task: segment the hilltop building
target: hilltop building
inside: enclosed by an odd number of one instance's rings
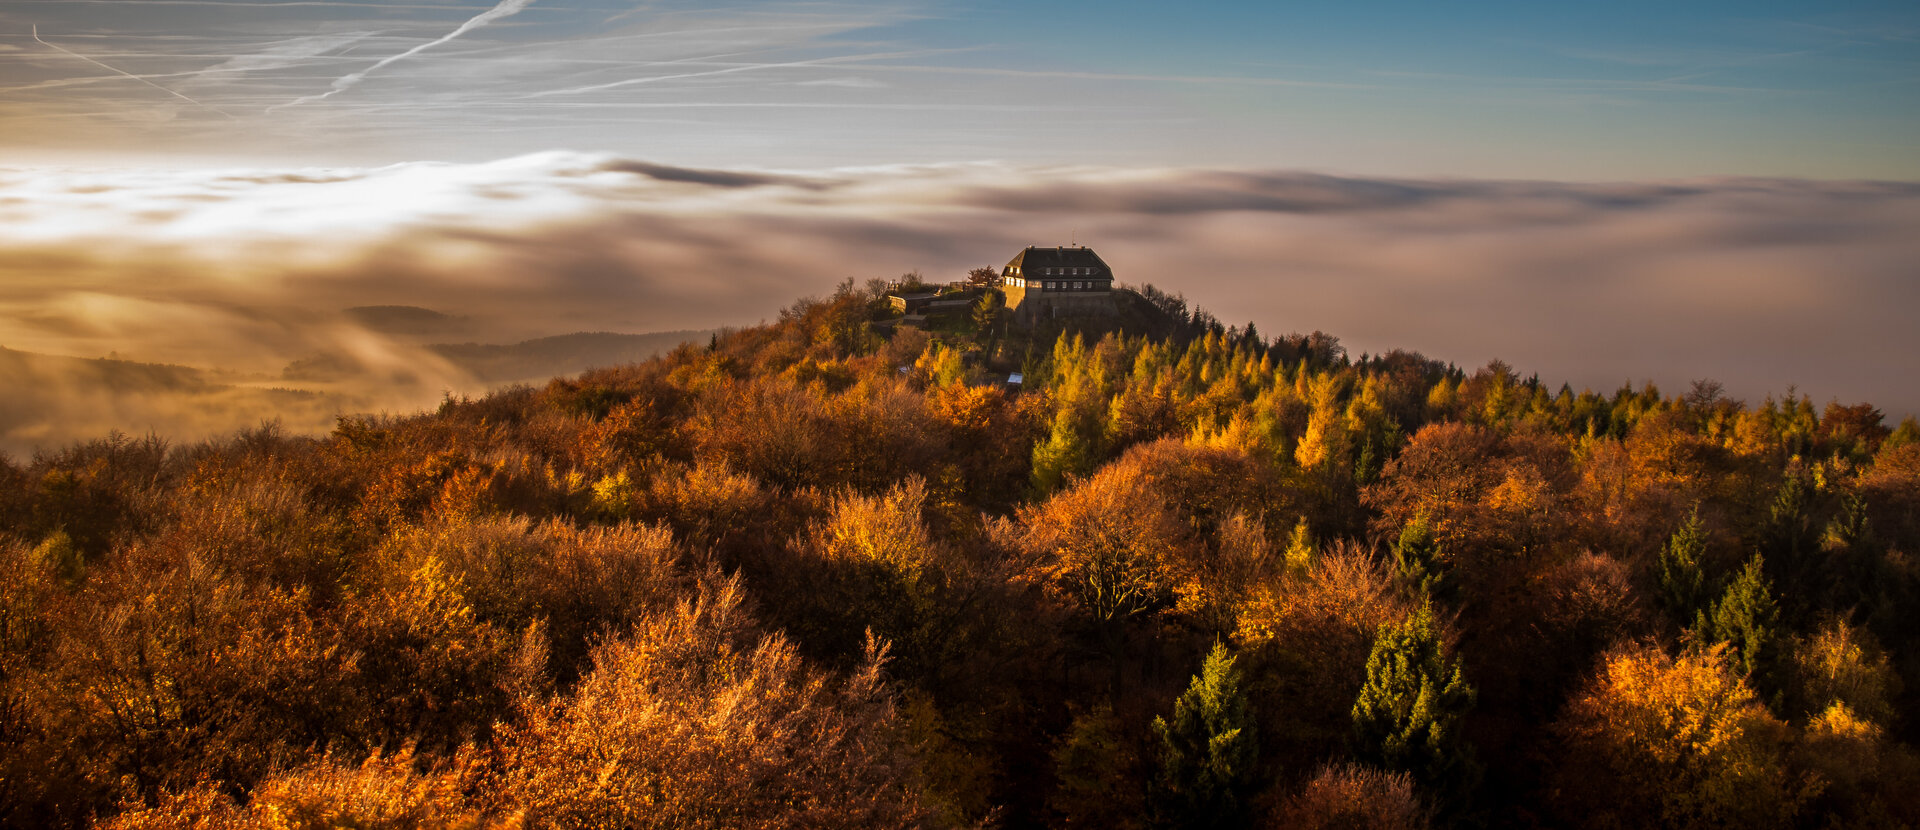
[[[1000,278],[1000,287],[1006,298],[1006,306],[1018,324],[1030,326],[1041,320],[1065,317],[1108,317],[1117,314],[1113,290],[1113,276],[1110,268],[1092,249],[1081,246],[1033,247],[1022,250],[1004,266]]]

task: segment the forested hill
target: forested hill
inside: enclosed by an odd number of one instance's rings
[[[0,467],[0,821],[10,826],[709,827],[1876,827],[1920,824],[1920,706],[1920,425],[1889,425],[1870,404],[1729,400],[1706,381],[1677,397],[1649,387],[1598,394],[1546,387],[1498,363],[1469,374],[1404,351],[1353,359],[1325,334],[1264,339],[1146,291],[1174,323],[1165,337],[1023,337],[991,303],[927,332],[876,333],[885,299],[851,288],[652,360],[390,419],[347,418],[321,440],[257,431],[191,447],[113,437]],[[1024,390],[994,382],[1024,368]]]

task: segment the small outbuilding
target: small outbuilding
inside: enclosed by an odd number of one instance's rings
[[[900,293],[890,293],[887,298],[894,311],[910,314],[922,312],[940,295],[936,292],[926,292]]]

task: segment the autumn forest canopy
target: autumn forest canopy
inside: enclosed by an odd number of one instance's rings
[[[1891,827],[1920,825],[1920,621],[1920,423],[1891,423],[1870,403],[1817,402],[1792,392],[1752,403],[1703,380],[1685,390],[1552,388],[1500,361],[1470,372],[1409,352],[1352,356],[1325,333],[1268,338],[1143,287],[1118,319],[1017,330],[991,299],[928,330],[888,327],[883,284],[795,302],[770,324],[727,332],[652,360],[496,392],[406,417],[342,417],[330,436],[295,437],[268,426],[196,445],[114,435],[0,464],[0,825],[23,827],[1769,827]]]

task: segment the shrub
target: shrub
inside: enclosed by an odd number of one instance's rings
[[[1776,826],[1788,823],[1811,793],[1810,782],[1792,773],[1785,762],[1790,735],[1786,725],[1773,718],[1735,671],[1723,646],[1671,657],[1649,646],[1623,646],[1612,651],[1590,686],[1574,698],[1556,729],[1565,742],[1556,779],[1562,796],[1557,805],[1569,825],[1593,827],[1665,827]]]
[[[1343,764],[1322,766],[1300,791],[1283,802],[1269,819],[1267,826],[1297,830],[1424,830],[1430,823],[1428,811],[1416,796],[1411,776],[1404,772],[1392,773],[1365,766]]]
[[[846,677],[831,676],[804,666],[792,647],[779,635],[757,636],[730,584],[703,598],[649,618],[628,635],[607,640],[594,651],[594,667],[571,694],[531,708],[503,737],[497,779],[502,809],[522,810],[529,825],[650,828],[919,827],[936,823],[916,794],[913,759],[893,741],[896,713],[880,674],[883,649],[874,647],[862,667]]]
[[[458,770],[420,773],[410,749],[387,755],[375,753],[359,764],[348,764],[330,756],[266,778],[251,792],[244,808],[216,787],[206,784],[163,796],[156,806],[127,811],[97,825],[102,830],[330,830],[337,827],[358,830],[476,830],[483,827],[512,827],[513,821],[490,821],[465,806]]]

